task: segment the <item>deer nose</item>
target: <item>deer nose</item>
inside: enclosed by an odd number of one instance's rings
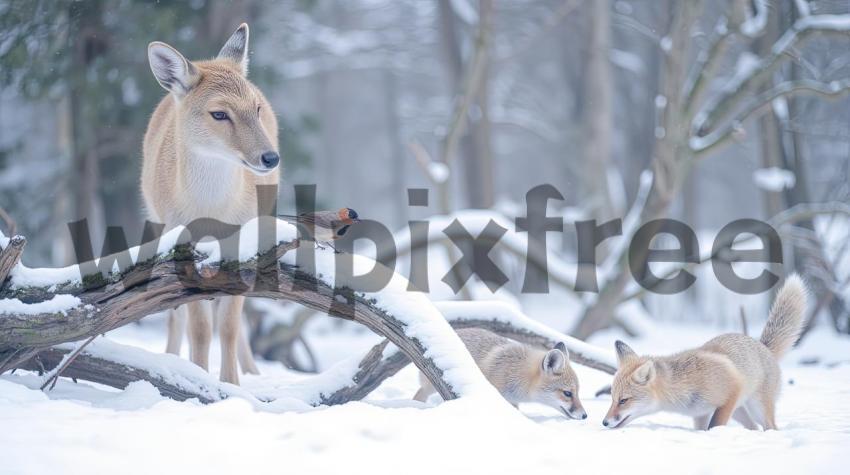
[[[261,157],[261,161],[264,166],[269,169],[275,168],[279,164],[280,160],[280,156],[275,152],[264,152]]]
[[[607,420],[608,419],[604,420],[603,421],[603,426],[607,427],[609,424]]]

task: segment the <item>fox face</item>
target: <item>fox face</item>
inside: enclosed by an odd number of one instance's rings
[[[579,384],[577,376],[569,364],[569,353],[564,343],[559,342],[554,348],[546,353],[542,359],[539,386],[532,396],[535,401],[552,407],[560,411],[567,417],[571,419],[586,419],[587,415],[579,399]]]
[[[176,146],[191,156],[223,160],[233,165],[243,167],[256,175],[266,175],[275,170],[280,162],[277,144],[277,125],[274,112],[262,93],[247,78],[248,25],[242,24],[225,44],[215,59],[209,61],[189,62],[175,49],[165,43],[153,42],[148,46],[148,56],[152,72],[161,86],[170,92],[176,101],[177,119],[174,129]]]
[[[628,345],[618,340],[615,345],[618,359],[618,368],[611,387],[612,403],[603,421],[603,425],[610,428],[621,428],[638,417],[658,411],[658,404],[654,386],[656,379],[655,363],[650,359],[645,357],[639,357]]]

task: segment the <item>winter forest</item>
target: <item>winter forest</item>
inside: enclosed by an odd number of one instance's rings
[[[578,473],[845,473],[844,452],[850,441],[850,412],[840,405],[850,394],[850,2],[844,0],[289,0],[284,1],[0,0],[0,473],[441,473],[513,473],[539,470]]]

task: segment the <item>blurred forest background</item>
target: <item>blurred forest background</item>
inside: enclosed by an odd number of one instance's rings
[[[66,265],[74,260],[66,223],[87,217],[96,244],[106,225],[124,226],[130,243],[138,242],[143,220],[138,188],[142,139],[149,114],[164,94],[149,70],[145,47],[152,40],[166,41],[193,60],[212,56],[242,20],[251,24],[250,78],[265,92],[279,114],[284,164],[280,208],[291,212],[294,184],[317,184],[320,206],[349,206],[393,229],[404,229],[408,220],[480,208],[512,218],[525,214],[525,194],[536,185],[551,183],[566,199],[549,204],[566,218],[563,240],[550,237],[550,250],[566,263],[575,262],[575,220],[622,217],[639,202],[640,222],[666,215],[690,224],[707,247],[719,228],[737,218],[773,219],[789,209],[796,213],[783,219],[784,272],[802,271],[816,289],[818,312],[839,331],[848,332],[848,224],[846,211],[850,198],[850,100],[845,95],[850,75],[850,43],[847,0],[539,0],[305,0],[279,2],[0,0],[0,203],[28,238],[27,265]],[[738,315],[740,299],[720,306],[709,269],[678,304],[632,292],[614,244],[600,247],[601,257],[615,255],[599,296],[567,294],[560,303],[578,308],[572,332],[584,337],[617,321],[614,308],[633,298],[656,318],[698,319],[710,314]],[[544,296],[519,296],[522,267],[511,284],[499,292],[532,309]],[[432,189],[430,208],[409,208],[406,190],[417,186]],[[653,190],[641,196],[641,174],[646,169],[654,172]],[[761,316],[769,296],[761,295],[756,308]]]

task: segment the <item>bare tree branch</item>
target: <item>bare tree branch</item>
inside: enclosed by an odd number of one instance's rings
[[[144,369],[92,355],[82,351],[68,366],[63,372],[63,375],[70,378],[93,382],[124,390],[130,383],[137,381],[146,381],[156,387],[163,396],[180,401],[194,398],[205,404],[225,399],[230,395],[219,382],[209,375],[198,379],[186,373],[181,374],[181,379],[193,384],[179,384]],[[38,372],[55,370],[72,351],[69,347],[53,347],[39,351],[34,357],[22,362],[16,367]],[[153,356],[177,358],[173,355],[162,354]]]
[[[728,121],[726,125],[701,136],[692,138],[689,144],[693,152],[698,155],[702,155],[731,139],[737,131],[741,130],[743,123],[747,120],[758,116],[768,111],[771,105],[771,101],[781,97],[790,97],[803,94],[812,94],[832,98],[837,98],[850,93],[850,80],[836,81],[827,83],[811,80],[804,79],[785,82],[758,95],[746,102],[738,114]]]
[[[812,218],[819,215],[838,214],[844,214],[850,216],[850,205],[839,202],[831,202],[827,203],[805,203],[794,206],[780,213],[769,220],[769,224],[775,228]],[[685,264],[681,266],[672,267],[659,277],[657,284],[681,271],[689,269],[714,259],[723,258],[723,253],[729,250],[734,243],[733,240],[714,246],[714,252],[701,257],[697,262]],[[621,303],[641,296],[655,287],[655,284],[645,287],[641,286],[637,289],[624,295],[620,301]]]
[[[26,239],[21,236],[13,236],[9,241],[8,245],[4,248],[0,246],[0,288],[2,288],[3,284],[10,273],[20,260],[23,251],[26,244]]]
[[[685,115],[690,118],[693,111],[702,101],[705,92],[710,81],[714,76],[716,68],[734,37],[734,31],[730,28],[726,17],[720,17],[709,39],[709,46],[698,54],[693,71],[684,88],[684,95]]]
[[[745,97],[751,94],[760,86],[771,77],[791,50],[801,42],[814,33],[833,33],[847,35],[850,30],[850,19],[831,15],[812,15],[800,19],[784,33],[774,45],[770,54],[762,58],[741,77],[735,78],[734,82],[729,84],[697,114],[692,123],[692,133],[696,136],[704,136],[722,117],[728,113]]]

